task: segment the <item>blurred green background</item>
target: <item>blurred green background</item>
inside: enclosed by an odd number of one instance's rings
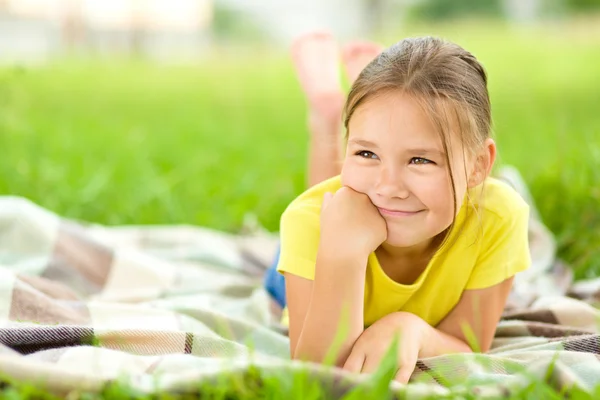
[[[290,201],[304,190],[307,141],[304,100],[298,85],[284,43],[275,43],[255,25],[225,7],[215,8],[214,39],[211,49],[194,61],[164,63],[139,55],[91,56],[82,52],[62,54],[37,64],[9,62],[0,67],[0,193],[23,196],[66,217],[104,224],[193,224],[234,232],[239,230],[247,213],[255,214],[266,228],[276,232],[280,215]],[[373,2],[374,16],[388,15],[381,29],[369,31],[369,37],[388,45],[408,35],[430,34],[452,39],[477,55],[489,72],[495,133],[502,163],[516,166],[529,184],[544,221],[558,237],[561,257],[574,267],[578,277],[597,276],[600,272],[600,17],[588,13],[595,1],[572,0],[551,3],[535,21],[506,21],[496,3],[483,1],[490,7],[469,7],[473,2],[437,1],[419,2],[403,14],[402,23],[395,24],[388,9]]]

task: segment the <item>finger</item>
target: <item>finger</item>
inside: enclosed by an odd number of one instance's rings
[[[365,359],[365,354],[362,352],[357,350],[353,350],[350,355],[347,359],[343,367],[344,370],[355,373],[360,373],[363,367]]]
[[[402,362],[398,371],[393,379],[401,383],[408,383],[409,380],[416,366],[418,358],[418,351],[414,347],[409,349],[408,349],[402,358]]]
[[[333,196],[334,195],[330,192],[326,192],[324,195],[323,200],[321,207],[321,210],[325,209],[329,203]]]
[[[408,383],[409,380],[414,370],[414,366],[412,367],[406,366],[408,365],[403,365],[398,371],[395,376],[394,380],[404,384]]]
[[[352,195],[358,195],[367,196],[368,198],[367,194],[352,187],[347,185],[340,187],[339,191],[345,191]]]
[[[380,366],[382,359],[382,355],[378,354],[369,353],[365,358],[361,371],[361,373],[375,373],[378,369]]]

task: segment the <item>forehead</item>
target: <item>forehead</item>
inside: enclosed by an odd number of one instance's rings
[[[358,107],[350,119],[348,127],[348,141],[365,140],[377,143],[381,147],[397,148],[402,147],[421,147],[434,148],[443,153],[444,147],[443,142],[445,141],[450,150],[456,146],[461,146],[456,135],[450,133],[457,127],[447,104],[437,99],[431,108],[437,114],[444,115],[431,115],[431,111],[426,111],[425,103],[431,100],[419,100],[409,94],[398,92],[389,92],[369,99],[363,104]],[[436,123],[436,118],[439,123],[445,124],[445,132],[441,132]]]
[[[441,143],[440,136],[431,118],[426,114],[421,105],[414,97],[403,93],[386,93],[372,98],[357,108],[349,123],[349,139],[359,136],[370,141],[376,140],[382,142],[393,140],[401,142],[427,142],[427,144]]]

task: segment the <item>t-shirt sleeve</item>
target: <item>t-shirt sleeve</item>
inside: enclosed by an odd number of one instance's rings
[[[482,289],[496,285],[522,271],[526,270],[531,264],[528,239],[529,206],[521,205],[509,215],[502,218],[494,214],[483,215],[483,243],[475,266],[466,285],[466,289]]]
[[[280,256],[277,269],[280,273],[290,273],[307,279],[314,280],[316,260],[319,242],[320,232],[320,217],[318,212],[309,207],[298,207],[294,208],[289,208],[283,213],[280,224],[280,237],[281,241]]]

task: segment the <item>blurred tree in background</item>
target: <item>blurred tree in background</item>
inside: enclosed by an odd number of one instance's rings
[[[410,10],[410,16],[420,19],[427,19],[438,20],[461,17],[469,15],[498,17],[503,15],[502,0],[480,0],[476,1],[470,0],[423,0],[413,5]]]
[[[261,27],[259,21],[241,9],[237,9],[226,4],[215,2],[213,10],[213,20],[211,30],[214,39],[218,41],[238,41],[242,40],[249,41],[257,41],[265,38],[267,32],[264,27]]]
[[[578,12],[587,11],[600,11],[600,0],[564,0],[566,8],[570,11]]]
[[[547,15],[555,16],[576,13],[600,11],[600,0],[421,0],[413,3],[409,8],[408,16],[415,19],[436,20],[452,19],[466,17],[483,17],[517,19],[519,14],[527,14],[529,19],[535,19]]]

